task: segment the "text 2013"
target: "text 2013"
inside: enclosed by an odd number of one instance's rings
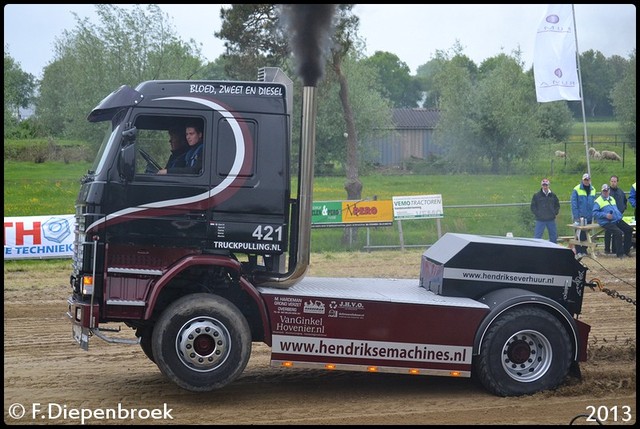
[[[619,422],[628,422],[633,418],[631,412],[631,406],[613,406],[609,407],[605,406],[587,406],[586,408],[589,414],[587,421],[594,421],[604,422],[608,421]]]

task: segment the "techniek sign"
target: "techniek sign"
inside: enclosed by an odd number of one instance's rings
[[[63,257],[68,258],[72,256],[75,224],[74,215],[54,215],[50,216],[4,217],[4,259],[30,259],[37,258],[42,259]]]

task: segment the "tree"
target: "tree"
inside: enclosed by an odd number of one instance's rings
[[[635,48],[631,55],[627,66],[626,66],[622,80],[616,83],[611,94],[611,98],[615,111],[616,117],[632,148],[636,150],[636,55]]]
[[[262,67],[280,67],[285,69],[283,65],[290,52],[279,19],[279,12],[274,4],[232,4],[231,7],[221,7],[220,16],[222,23],[220,31],[214,33],[215,37],[225,40],[224,44],[226,52],[221,55],[225,63],[225,72],[231,79],[254,80],[258,69]]]
[[[474,156],[468,156],[467,142],[473,141],[473,132],[472,121],[467,117],[472,107],[470,95],[473,88],[472,79],[469,69],[453,61],[445,51],[436,51],[436,58],[440,65],[438,71],[433,78],[433,86],[440,95],[438,101],[441,111],[440,119],[434,134],[434,142],[444,148],[446,159],[456,171],[473,171],[478,158]]]
[[[440,94],[437,89],[434,82],[435,76],[437,76],[443,66],[443,62],[442,57],[429,60],[428,62],[418,67],[416,73],[416,78],[422,91],[422,106],[426,108],[439,108],[439,104]]]
[[[566,101],[561,100],[552,102],[539,103],[536,114],[536,119],[539,125],[538,137],[559,142],[565,141],[569,136],[571,132],[574,119]]]
[[[144,80],[161,79],[188,79],[200,77],[203,71],[200,49],[192,39],[188,44],[179,39],[166,14],[156,5],[147,5],[145,9],[136,4],[130,11],[113,4],[95,4],[99,20],[98,24],[76,18],[76,27],[70,31],[66,31],[56,41],[54,59],[44,70],[36,113],[47,130],[53,135],[97,141],[100,130],[85,120],[88,113],[106,95],[124,84],[135,86]]]
[[[343,71],[342,64],[355,43],[355,34],[359,25],[359,18],[351,13],[352,4],[341,4],[338,10],[339,16],[334,37],[334,44],[331,50],[331,61],[333,70],[340,86],[339,95],[343,110],[346,132],[347,132],[346,181],[344,186],[347,193],[347,200],[361,200],[363,185],[359,178],[358,141],[358,134],[355,125],[354,115],[349,97],[348,81]]]
[[[538,141],[537,137],[538,125],[535,119],[536,108],[533,81],[522,71],[522,63],[519,58],[501,54],[488,60],[480,66],[477,82],[472,79],[472,69],[465,59],[454,57],[445,64],[436,79],[442,96],[441,106],[442,112],[435,138],[447,151],[447,158],[457,170],[473,173],[483,170],[483,161],[489,162],[489,169],[493,174],[509,171],[514,160],[519,159],[526,159],[532,148]]]
[[[423,107],[440,108],[441,88],[445,74],[443,74],[443,68],[453,66],[468,70],[468,76],[471,81],[475,81],[478,71],[477,65],[468,57],[463,53],[464,49],[459,40],[456,39],[452,47],[447,50],[437,50],[435,56],[426,63],[418,67],[416,75],[420,87],[423,92]],[[455,63],[448,63],[451,61]]]
[[[4,134],[6,138],[15,128],[20,119],[20,108],[27,108],[31,103],[33,99],[36,87],[36,80],[34,76],[22,70],[21,66],[8,53],[8,48],[5,44],[4,55]]]
[[[231,79],[228,75],[226,71],[227,67],[226,66],[227,60],[221,55],[212,62],[209,62],[202,70],[202,75],[203,79],[212,80],[227,80]]]
[[[378,86],[383,89],[384,95],[392,102],[394,107],[416,107],[421,98],[422,98],[419,81],[410,75],[410,68],[394,54],[388,52],[376,51],[372,56],[363,60],[365,64],[370,66],[377,71],[378,79]]]
[[[349,83],[348,88],[348,95],[353,111],[358,113],[354,115],[354,125],[358,133],[357,148],[358,157],[357,161],[359,171],[368,161],[370,153],[373,157],[372,148],[363,146],[363,142],[370,141],[381,133],[381,129],[392,129],[391,103],[378,92],[376,72],[362,61],[358,61],[354,55],[349,55],[342,63],[342,70]],[[345,123],[340,91],[336,91],[335,79],[331,71],[325,80],[318,86],[318,111],[317,120],[316,171],[322,171],[324,164],[337,164],[346,169],[348,135]]]
[[[586,114],[591,117],[602,116],[612,116],[613,113],[609,98],[610,93],[613,88],[614,82],[614,70],[604,55],[598,51],[590,50],[580,54],[580,72],[583,94],[585,110]],[[580,102],[571,102],[570,104],[574,112],[574,116],[578,117],[582,116],[581,111]]]

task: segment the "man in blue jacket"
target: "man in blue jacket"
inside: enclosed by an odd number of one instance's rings
[[[593,216],[593,207],[596,196],[595,190],[591,185],[591,180],[589,172],[582,175],[582,182],[572,190],[570,202],[573,220],[576,224],[580,222],[580,218],[585,218],[585,224],[592,224]],[[586,254],[587,250],[587,246],[576,246],[576,257],[580,258]],[[581,231],[579,238],[581,242],[586,240],[586,231]]]
[[[593,208],[593,217],[606,231],[612,233],[613,246],[616,250],[616,254],[619,259],[625,256],[630,256],[632,228],[622,220],[622,214],[617,207],[615,199],[609,195],[610,191],[609,185],[603,184],[601,190],[601,195],[594,201]],[[624,247],[623,244],[623,235],[624,237]]]

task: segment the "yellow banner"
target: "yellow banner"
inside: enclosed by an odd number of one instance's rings
[[[382,200],[380,201],[342,201],[342,223],[393,223],[393,208],[391,200]]]

